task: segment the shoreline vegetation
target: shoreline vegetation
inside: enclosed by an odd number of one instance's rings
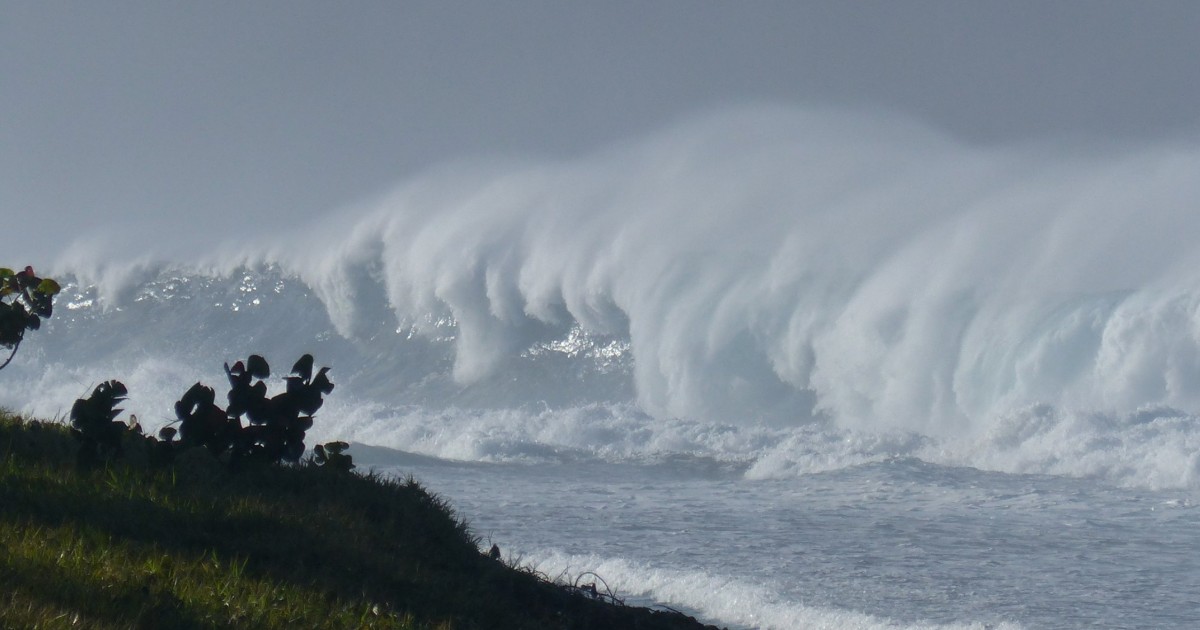
[[[557,583],[530,569],[511,565],[480,551],[479,540],[442,499],[426,491],[414,479],[398,480],[303,462],[293,465],[259,465],[232,472],[200,446],[180,453],[169,466],[153,466],[128,455],[90,469],[78,466],[78,443],[64,424],[28,420],[0,409],[0,628],[374,628],[429,629],[523,628],[689,630],[714,629],[676,611],[625,606],[585,583]]]

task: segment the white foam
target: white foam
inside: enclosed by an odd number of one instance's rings
[[[938,438],[910,431],[842,427],[828,420],[791,426],[747,425],[650,416],[631,403],[593,403],[567,407],[473,408],[386,404],[335,390],[319,413],[309,437],[310,444],[339,438],[448,460],[536,464],[592,460],[640,464],[703,460],[726,466],[751,480],[787,479],[897,458],[916,458],[935,464],[970,467],[1016,474],[1043,474],[1098,478],[1118,486],[1157,489],[1200,489],[1200,418],[1170,407],[1150,406],[1125,414],[1062,410],[1048,405],[1037,405],[989,418],[979,436]],[[38,369],[15,369],[5,374],[6,388],[0,395],[0,404],[37,417],[67,418],[73,399],[86,396],[96,384],[116,377],[128,386],[131,398],[122,406],[151,431],[174,420],[173,403],[191,383],[201,381],[223,392],[224,376],[217,361],[197,365],[153,354],[137,360],[122,359],[72,365],[49,363]],[[271,391],[281,391],[283,385],[272,380]]]
[[[1093,154],[1047,145],[978,150],[911,123],[864,113],[748,107],[680,123],[653,135],[572,161],[447,164],[403,183],[391,194],[296,231],[274,236],[204,263],[213,268],[270,260],[300,275],[322,300],[337,331],[354,338],[370,338],[382,307],[401,325],[449,316],[457,322],[453,376],[464,385],[488,380],[546,326],[575,322],[590,331],[628,336],[639,406],[653,415],[729,421],[790,420],[826,412],[847,426],[903,429],[941,436],[986,432],[986,418],[1037,403],[1128,412],[1145,403],[1194,408],[1200,401],[1200,238],[1198,146],[1194,139]],[[98,251],[63,259],[62,265],[96,275],[104,286],[136,279],[140,268]]]
[[[412,411],[394,411],[403,401],[385,399],[386,379],[353,405],[378,404],[390,411],[358,414],[370,429],[339,424],[347,433],[449,457],[481,460],[545,448],[580,449],[605,456],[675,450],[755,463],[751,475],[803,474],[898,453],[1015,472],[1096,475],[1122,483],[1192,486],[1195,466],[1185,451],[1197,442],[1188,420],[1164,418],[1144,426],[1117,421],[1146,406],[1169,407],[1190,419],[1200,405],[1200,199],[1200,144],[1193,139],[1089,154],[1064,146],[973,148],[908,122],[863,113],[748,107],[688,121],[581,158],[557,162],[493,161],[442,165],[399,185],[394,192],[285,233],[220,246],[212,260],[172,262],[179,273],[232,274],[244,264],[302,278],[303,291],[257,324],[262,335],[297,329],[296,354],[335,331],[350,341],[335,374],[367,378],[358,365],[429,379],[402,390],[432,403]],[[59,266],[98,286],[91,313],[121,308],[158,269],[144,254],[122,257],[98,240],[74,246]],[[26,382],[43,393],[101,378],[126,378],[140,368],[125,353],[119,366],[110,355],[79,358],[79,365],[42,364]],[[557,353],[563,364],[529,357],[531,348],[565,335],[607,335],[620,350],[617,369],[600,368],[596,357]],[[146,346],[146,366],[180,360],[129,323],[100,332]],[[450,347],[426,352],[414,369],[397,339],[410,334]],[[1038,405],[1049,405],[1049,427],[1013,445],[1008,426],[1039,421]],[[64,397],[44,403],[12,389],[6,403],[53,414]],[[205,313],[194,303],[162,315],[184,330]],[[570,418],[589,403],[629,406],[625,410],[577,421]],[[564,393],[550,416],[532,412],[549,387]],[[294,308],[310,314],[319,303],[330,321],[304,324]],[[221,319],[210,335],[230,334],[243,320]],[[460,430],[428,434],[423,426],[457,426]],[[455,412],[461,392],[479,392]],[[755,447],[769,435],[782,447]],[[547,374],[564,378],[538,390]],[[736,443],[707,443],[717,433]],[[212,356],[212,368],[233,356]]]
[[[605,558],[593,555],[572,555],[554,551],[539,551],[527,555],[515,554],[527,565],[551,577],[573,578],[587,572],[595,572],[620,596],[642,596],[670,606],[685,607],[711,621],[767,630],[792,630],[798,628],[829,630],[937,629],[942,630],[1014,630],[1020,626],[1007,623],[994,625],[972,622],[953,624],[906,624],[853,611],[808,606],[789,601],[769,587],[705,572],[662,569],[619,558]]]

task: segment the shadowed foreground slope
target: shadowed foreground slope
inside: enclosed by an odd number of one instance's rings
[[[607,604],[483,556],[464,522],[416,483],[341,473],[312,466],[267,467],[230,474],[211,459],[182,456],[173,467],[159,470],[124,462],[89,472],[76,470],[74,442],[63,426],[24,421],[0,411],[0,627],[181,628],[242,627],[265,628],[588,628],[699,629],[705,626],[680,614]]]

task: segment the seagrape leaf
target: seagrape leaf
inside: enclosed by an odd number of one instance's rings
[[[76,399],[71,409],[70,416],[73,425],[77,428],[82,427],[87,421],[91,415],[88,403],[85,399]]]
[[[269,378],[270,373],[269,363],[260,355],[250,355],[247,361],[246,368],[247,372],[253,377],[261,379]]]
[[[60,285],[52,279],[42,279],[37,288],[37,291],[46,295],[57,295],[61,290]]]
[[[122,382],[115,380],[110,380],[96,387],[96,391],[112,392],[119,400],[123,400],[128,393],[128,389]]]
[[[314,357],[310,354],[304,354],[293,366],[291,372],[293,374],[299,375],[304,381],[309,381],[311,378],[314,361]]]
[[[335,386],[328,380],[327,373],[331,368],[325,367],[324,366],[319,372],[316,378],[312,382],[312,386],[323,394],[330,394]]]

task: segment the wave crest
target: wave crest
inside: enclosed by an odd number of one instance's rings
[[[262,345],[290,349],[313,340],[326,345],[370,395],[403,394],[425,403],[507,406],[633,402],[652,417],[784,426],[831,420],[846,429],[910,432],[947,439],[982,438],[1014,411],[1045,403],[1066,413],[1128,414],[1147,404],[1192,409],[1200,402],[1200,216],[1194,209],[1200,194],[1200,149],[1195,142],[1088,153],[1046,146],[983,148],[966,146],[919,126],[871,115],[774,108],[746,108],[686,122],[646,138],[568,162],[447,164],[402,184],[393,193],[295,231],[200,263],[173,263],[181,273],[223,277],[268,271],[295,285],[295,297],[260,318],[237,355]],[[163,273],[147,263],[122,266],[115,262],[80,280],[97,284],[100,304],[129,305],[139,297],[112,287],[161,281]],[[224,316],[179,312],[175,324],[199,317],[215,332],[234,325],[227,300],[205,298]],[[569,342],[572,336],[593,345],[586,356],[530,352]],[[291,321],[316,304],[328,320]],[[607,344],[611,351],[604,368],[597,354]],[[223,349],[196,336],[197,348]]]

